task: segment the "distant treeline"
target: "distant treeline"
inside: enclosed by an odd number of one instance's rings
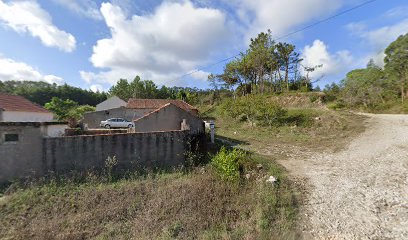
[[[80,105],[87,105],[94,106],[99,103],[107,99],[108,94],[104,92],[94,92],[65,84],[60,86],[55,84],[50,84],[45,82],[27,81],[0,81],[0,92],[3,92],[15,95],[23,96],[31,101],[43,106],[47,103],[51,101],[54,96],[61,99],[68,99],[72,100],[76,102]]]
[[[117,96],[126,101],[130,98],[159,99],[181,99],[193,104],[199,103],[201,96],[210,94],[211,96],[210,90],[204,90],[196,88],[180,87],[165,87],[167,86],[158,87],[152,80],[141,80],[139,76],[136,76],[131,82],[126,79],[120,79],[116,84],[112,86],[108,92],[94,92],[65,84],[63,85],[50,84],[45,82],[29,81],[0,81],[0,92],[3,92],[15,95],[23,96],[31,101],[43,106],[51,102],[54,97],[63,100],[69,100],[73,101],[78,105],[85,105],[94,106],[112,96]]]

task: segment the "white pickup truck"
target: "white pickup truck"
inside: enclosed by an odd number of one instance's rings
[[[100,122],[100,127],[107,128],[105,129],[116,128],[132,128],[134,127],[134,123],[126,120],[127,119],[119,118],[111,118]]]

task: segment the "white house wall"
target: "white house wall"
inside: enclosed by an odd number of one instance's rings
[[[53,121],[53,114],[51,113],[28,112],[19,112],[7,111],[3,111],[2,114],[2,121],[7,122],[48,122]]]
[[[97,105],[96,106],[96,111],[101,111],[108,110],[112,109],[126,106],[127,103],[121,99],[117,97],[112,97],[102,102]]]
[[[47,125],[43,126],[43,136],[48,137],[61,137],[65,133],[65,129],[69,128],[68,127],[68,125],[63,124],[60,124],[56,125]]]

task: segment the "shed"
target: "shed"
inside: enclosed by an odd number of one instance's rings
[[[52,113],[39,105],[32,102],[23,97],[19,96],[6,94],[4,93],[0,93],[0,122],[48,122],[52,121],[54,117]]]
[[[103,111],[126,106],[127,103],[123,100],[116,96],[112,96],[106,100],[96,105],[96,111]]]

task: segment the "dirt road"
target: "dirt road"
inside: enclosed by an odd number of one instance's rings
[[[300,159],[293,158],[281,161],[291,174],[307,180],[307,201],[301,208],[302,230],[306,239],[408,239],[408,116],[400,115],[368,115],[367,130],[357,138],[351,141],[347,148],[339,152],[333,153],[307,153]]]

